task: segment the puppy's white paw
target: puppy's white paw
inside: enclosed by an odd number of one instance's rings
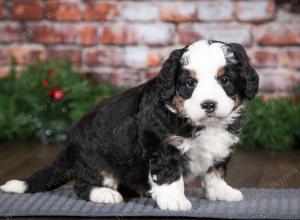
[[[212,201],[226,201],[231,202],[240,201],[244,198],[243,197],[242,193],[238,190],[231,187],[227,185],[222,186],[224,187],[208,187],[206,190],[206,198]]]
[[[160,209],[164,210],[177,211],[185,211],[190,210],[192,206],[190,201],[186,198],[184,194],[171,195],[167,194],[160,194],[156,199],[156,201]]]
[[[152,189],[150,191],[152,197],[157,203],[160,209],[164,210],[177,211],[183,211],[190,210],[192,206],[189,200],[185,197],[184,192],[184,184],[182,176],[176,181],[173,182],[169,184],[164,184],[160,185],[153,182],[151,175],[149,178]]]
[[[123,198],[121,194],[117,191],[113,190],[109,188],[103,187],[95,187],[91,190],[90,195],[90,200],[94,202],[101,203],[109,203],[113,204],[122,202],[123,200]]]
[[[7,181],[4,185],[0,186],[0,189],[5,192],[18,193],[23,193],[27,190],[27,186],[26,182],[18,180],[9,180],[11,181]]]

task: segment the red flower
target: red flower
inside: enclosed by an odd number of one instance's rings
[[[56,70],[54,69],[53,69],[49,72],[49,76],[52,77],[56,76],[57,74]]]
[[[57,101],[63,100],[61,99],[64,97],[64,93],[63,90],[59,89],[55,89],[51,91],[50,91],[48,95],[51,97],[52,97]]]
[[[49,86],[49,80],[44,80],[42,81],[42,85],[45,89],[46,88]]]
[[[62,90],[58,89],[59,90],[55,90],[53,93],[53,97],[58,101],[60,101],[64,96],[64,92]]]

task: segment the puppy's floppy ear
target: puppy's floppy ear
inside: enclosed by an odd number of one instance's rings
[[[244,75],[245,75],[246,83],[245,94],[246,98],[250,100],[254,98],[258,92],[259,80],[258,74],[257,73],[252,66],[251,66],[248,61],[247,69]]]
[[[254,98],[258,91],[259,81],[259,77],[257,73],[251,65],[250,60],[246,53],[245,49],[239,44],[233,43],[229,44],[228,44],[235,57],[238,62],[239,70],[242,83],[240,86],[240,93],[242,97],[247,99],[250,100]]]
[[[158,78],[159,87],[160,93],[160,97],[162,101],[166,101],[173,97],[175,93],[175,84],[177,76],[177,74],[180,68],[180,60],[182,56],[182,54],[187,50],[184,48],[182,49],[177,49],[171,52],[171,53],[168,58],[164,63],[160,71]]]

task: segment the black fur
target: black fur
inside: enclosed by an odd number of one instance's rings
[[[184,171],[185,159],[175,147],[165,142],[166,138],[170,134],[186,138],[191,137],[201,128],[193,126],[189,119],[181,117],[167,109],[166,104],[171,104],[171,100],[178,88],[183,73],[180,61],[182,54],[186,51],[186,47],[172,52],[170,56],[165,62],[158,76],[151,80],[122,94],[103,101],[81,119],[71,130],[64,149],[58,158],[49,168],[39,171],[26,180],[29,187],[27,192],[34,192],[51,190],[75,178],[75,192],[80,198],[88,200],[91,187],[96,186],[103,186],[104,172],[116,177],[121,185],[137,191],[147,192],[149,188],[149,173],[157,184],[170,183],[178,179]],[[229,46],[234,54],[238,57],[239,64],[229,64],[227,73],[233,77],[234,88],[228,91],[229,95],[240,94],[243,99],[252,99],[257,92],[258,80],[257,74],[248,63],[248,59],[243,49],[236,44],[230,44]]]
[[[179,75],[178,72],[181,71],[181,65],[180,60],[182,55],[186,50],[187,46],[185,48],[172,51],[169,57],[165,62],[162,67],[160,74],[157,80],[160,88],[160,98],[163,102],[167,102],[174,96],[175,92],[175,83]]]
[[[232,44],[227,44],[230,50],[228,51],[232,52],[235,56],[236,60],[239,63],[232,64],[231,61],[227,61],[230,65],[225,66],[227,67],[225,68],[236,73],[238,72],[237,78],[235,81],[239,84],[237,85],[236,83],[236,86],[240,95],[243,99],[247,99],[250,100],[254,98],[258,91],[259,79],[258,75],[251,65],[250,66],[250,61],[248,57],[244,48],[240,45],[235,43],[230,43]]]

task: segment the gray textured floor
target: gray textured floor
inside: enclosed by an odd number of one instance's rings
[[[32,194],[13,194],[0,192],[0,216],[4,217],[23,216],[71,216],[104,217],[111,216],[115,217],[142,216],[150,216],[154,217],[163,216],[190,217],[204,217],[219,218],[242,219],[300,219],[300,189],[284,189],[280,190],[268,189],[241,189],[245,198],[242,202],[210,202],[204,199],[202,191],[196,188],[188,190],[187,194],[193,206],[191,211],[185,212],[168,212],[159,210],[155,204],[151,199],[133,199],[126,203],[122,203],[117,205],[109,205],[99,204],[78,200],[71,190],[66,188],[62,188],[53,192]]]

